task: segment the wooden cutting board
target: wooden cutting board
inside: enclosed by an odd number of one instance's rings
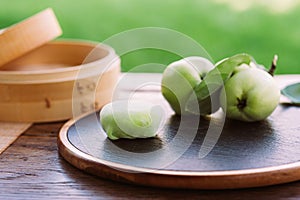
[[[150,186],[174,188],[207,189],[217,189],[242,188],[264,186],[300,180],[300,107],[280,105],[268,119],[260,122],[250,123],[228,120],[223,121],[222,114],[209,118],[197,118],[193,117],[181,118],[174,115],[172,111],[167,109],[167,118],[165,126],[161,129],[157,137],[148,139],[122,140],[112,141],[107,138],[99,122],[99,113],[95,113],[67,122],[61,130],[58,141],[59,151],[66,160],[76,167],[94,175],[122,182]],[[157,87],[136,90],[134,98],[141,98],[156,102],[164,102]],[[121,92],[130,94],[129,90],[123,88]],[[299,76],[293,77],[299,80]]]

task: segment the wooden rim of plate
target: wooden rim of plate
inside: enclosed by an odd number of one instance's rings
[[[48,8],[35,15],[30,17],[19,23],[7,28],[0,30],[0,45],[1,49],[0,56],[0,67],[5,64],[17,58],[55,38],[61,35],[62,31],[52,9]]]
[[[168,188],[195,189],[233,189],[257,187],[267,186],[291,182],[299,180],[300,176],[300,162],[298,162],[271,167],[265,167],[261,168],[223,171],[205,171],[201,172],[197,171],[174,171],[159,169],[151,169],[131,166],[100,159],[94,157],[81,151],[73,145],[68,138],[68,130],[72,125],[82,118],[89,114],[85,114],[80,117],[70,120],[64,124],[59,133],[58,140],[58,148],[61,155],[72,165],[84,171],[97,176],[121,182],[140,185],[149,186]]]
[[[111,101],[113,90],[118,79],[120,71],[120,59],[111,47],[93,42],[68,40],[70,41],[58,41],[50,42],[3,66],[0,71],[0,121],[31,122],[49,122],[69,119],[73,117],[73,111],[74,101],[84,108],[78,113],[82,113],[101,108],[105,104]],[[74,93],[80,93],[75,98]],[[93,86],[92,90],[89,86]]]

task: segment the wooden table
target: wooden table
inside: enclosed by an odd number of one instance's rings
[[[300,199],[300,182],[295,182],[287,184],[267,187],[237,190],[219,190],[215,191],[195,190],[177,190],[153,188],[132,185],[128,185],[98,178],[80,171],[69,164],[59,155],[56,142],[58,133],[64,122],[54,123],[35,124],[29,129],[11,146],[0,156],[0,199],[42,199],[46,198],[55,199],[133,199],[137,198],[150,199],[156,198],[159,199],[181,199],[185,198],[194,199],[243,199],[247,198],[264,199],[280,199],[285,198]],[[130,78],[134,82],[146,77],[141,74],[132,74]],[[300,80],[300,76],[282,76],[278,79],[290,80],[291,78]],[[149,74],[145,76],[151,79],[159,79],[161,75],[153,74]]]

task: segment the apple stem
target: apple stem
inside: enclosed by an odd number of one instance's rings
[[[275,73],[277,63],[278,57],[279,56],[275,55],[274,56],[271,67],[270,68],[268,72],[270,75],[274,76],[274,71]]]

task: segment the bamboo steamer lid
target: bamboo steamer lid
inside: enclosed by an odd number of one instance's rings
[[[50,42],[11,62],[0,67],[0,121],[31,122],[45,122],[65,120],[74,117],[74,110],[77,115],[92,111],[100,108],[105,104],[111,101],[114,88],[118,79],[120,71],[120,59],[111,47],[102,44],[80,41],[57,41]]]
[[[17,58],[59,36],[63,33],[53,11],[50,7],[47,9],[42,11],[21,22],[4,29],[0,30],[0,67],[5,64]]]

